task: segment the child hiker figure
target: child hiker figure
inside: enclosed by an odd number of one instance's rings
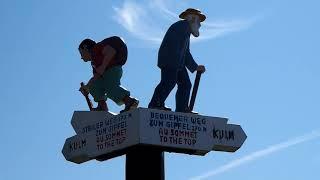
[[[137,107],[139,102],[138,100],[130,96],[130,92],[121,86],[120,80],[123,72],[122,67],[125,63],[127,59],[127,46],[121,38],[116,36],[111,37],[107,38],[102,41],[97,43],[90,39],[86,39],[81,42],[79,46],[79,50],[81,58],[84,62],[90,61],[93,69],[93,76],[86,85],[82,86],[79,90],[86,96],[90,93],[98,104],[98,106],[92,110],[99,111],[109,111],[106,103],[107,98],[109,98],[119,105],[125,104],[125,108],[120,113],[124,112]]]

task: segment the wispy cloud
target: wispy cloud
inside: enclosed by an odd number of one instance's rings
[[[125,1],[122,6],[123,7],[113,7],[113,10],[114,8],[116,15],[112,18],[121,25],[134,36],[141,39],[146,40],[153,42],[160,42],[161,40],[160,36],[157,34],[161,34],[161,30],[160,30],[154,26],[154,24],[156,22],[152,22],[152,18],[149,16],[150,14],[146,8],[142,5],[132,1]]]
[[[149,41],[153,43],[159,44],[161,41],[168,26],[179,19],[178,16],[179,12],[177,13],[170,9],[178,9],[177,11],[184,10],[188,5],[179,1],[179,3],[173,3],[176,1],[161,0],[145,1],[141,1],[125,0],[120,7],[113,7],[115,13],[114,20],[123,27],[135,37],[144,40]],[[259,18],[254,17],[245,19],[238,18],[226,20],[219,19],[209,22],[204,23],[200,30],[200,34],[199,38],[193,38],[192,40],[197,42],[203,40],[211,39],[223,36],[230,33],[246,29],[252,26]]]
[[[231,169],[239,166],[244,164],[258,159],[276,152],[287,148],[291,146],[297,145],[301,143],[309,141],[320,137],[320,130],[316,130],[309,133],[289,140],[281,143],[272,145],[262,150],[257,151],[252,153],[248,155],[233,161],[222,166],[217,168],[214,170],[203,174],[192,178],[189,179],[191,180],[202,180],[225,172],[231,170]]]
[[[212,22],[204,22],[202,26],[200,31],[201,35],[197,38],[193,38],[195,42],[196,41],[199,41],[204,40],[211,39],[224,36],[233,32],[236,32],[250,28],[250,27],[260,19],[262,19],[259,17],[254,17],[250,18],[244,19],[237,18],[239,19],[224,20],[220,19]]]

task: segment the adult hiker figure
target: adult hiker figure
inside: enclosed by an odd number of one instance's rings
[[[93,110],[102,111],[109,111],[106,102],[107,98],[109,98],[119,105],[125,104],[125,108],[121,112],[127,111],[138,106],[139,101],[136,99],[130,96],[130,92],[121,86],[120,81],[122,74],[122,65],[124,65],[127,59],[127,46],[121,38],[116,36],[111,37],[107,38],[102,41],[97,43],[90,39],[86,39],[81,42],[79,46],[79,50],[81,57],[85,63],[86,62],[90,61],[93,69],[93,76],[86,85],[81,87],[80,90],[84,95],[88,95],[89,92],[94,98],[94,102],[98,102],[98,106]]]
[[[172,110],[165,106],[165,101],[168,96],[177,83],[176,102],[176,112],[183,112],[192,113],[188,106],[188,103],[190,94],[191,84],[187,70],[193,72],[197,71],[201,73],[205,72],[205,67],[202,65],[198,65],[194,60],[190,52],[189,46],[190,42],[190,37],[191,33],[194,37],[198,37],[199,35],[200,22],[203,22],[206,18],[206,16],[196,9],[190,8],[180,14],[179,17],[182,19],[170,26],[165,35],[161,44],[158,54],[158,66],[161,70],[161,80],[155,89],[153,96],[148,106],[150,108],[165,110]]]

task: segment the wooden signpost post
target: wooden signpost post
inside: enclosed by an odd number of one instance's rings
[[[75,111],[72,118],[71,123],[76,133],[76,135],[66,139],[62,152],[66,160],[79,164],[94,159],[101,161],[107,160],[115,157],[127,154],[127,162],[129,164],[140,160],[139,167],[143,166],[155,169],[155,166],[149,164],[141,165],[141,161],[147,163],[153,159],[149,156],[154,152],[159,155],[158,160],[163,161],[162,152],[172,152],[203,156],[211,151],[217,151],[234,152],[239,149],[246,139],[247,136],[239,125],[232,124],[228,124],[228,119],[224,118],[205,116],[188,113],[182,113],[143,108],[137,108],[137,109],[116,115],[107,112],[91,111]],[[126,180],[134,179],[129,168],[127,163],[126,167]],[[164,176],[164,169],[163,171],[164,161],[157,167],[161,170],[155,171],[160,175]],[[134,152],[137,154],[141,153],[141,157],[131,156],[129,155]],[[144,177],[140,175],[140,179]],[[163,177],[158,179],[164,179]]]

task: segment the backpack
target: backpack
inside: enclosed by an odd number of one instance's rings
[[[108,45],[114,48],[116,51],[117,52],[115,56],[114,64],[117,65],[123,65],[125,64],[127,60],[128,52],[127,47],[125,43],[120,37],[116,36],[112,36],[112,37],[107,38],[101,41],[100,43],[103,45]]]

